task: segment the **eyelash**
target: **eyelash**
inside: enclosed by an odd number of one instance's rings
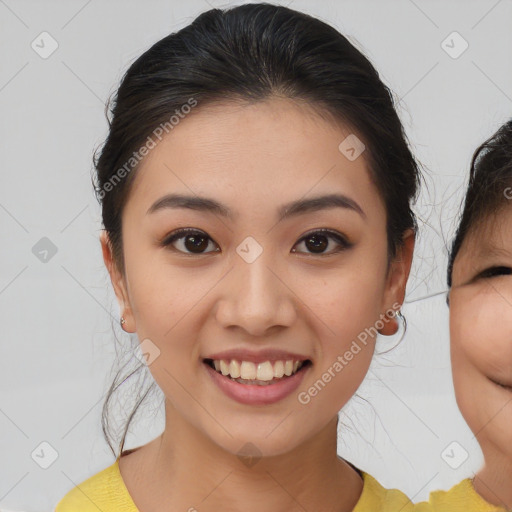
[[[336,250],[326,253],[307,253],[314,256],[326,256],[338,253],[344,250],[351,248],[353,244],[349,242],[340,234],[335,231],[324,229],[320,229],[309,232],[298,241],[296,245],[306,240],[311,236],[320,234],[326,236],[326,238],[334,240],[340,245]],[[188,235],[199,235],[210,240],[212,239],[203,232],[199,230],[188,228],[180,228],[175,231],[165,238],[161,243],[161,247],[168,247],[175,251],[192,256],[201,256],[209,253],[208,252],[198,253],[186,252],[170,247],[175,241],[185,238]],[[217,250],[209,252],[218,252]]]
[[[491,267],[481,272],[478,277],[483,278],[490,278],[495,277],[501,275],[508,275],[512,274],[512,270],[510,267],[502,266],[494,266],[496,267]]]

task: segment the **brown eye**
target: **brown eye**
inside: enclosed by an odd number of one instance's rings
[[[349,243],[343,236],[336,232],[329,230],[318,230],[308,234],[301,239],[298,243],[303,243],[307,250],[312,252],[312,254],[325,255],[336,253],[348,248],[352,247],[353,244]],[[335,249],[326,253],[325,250],[329,246],[331,241],[335,242]],[[292,252],[297,252],[296,250],[292,250]]]
[[[496,267],[491,267],[482,271],[479,275],[480,278],[489,278],[498,276],[503,275],[508,275],[512,274],[512,270],[510,267],[502,266],[494,266]]]
[[[171,246],[177,242],[179,242],[180,248],[173,247],[173,249],[186,254],[205,254],[208,252],[218,252],[218,248],[213,251],[205,251],[209,246],[212,241],[210,237],[203,232],[197,230],[187,229],[179,229],[173,233],[162,242],[162,246]]]

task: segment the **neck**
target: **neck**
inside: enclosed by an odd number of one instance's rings
[[[166,404],[166,427],[162,435],[151,443],[152,447],[146,458],[149,473],[141,468],[140,474],[146,474],[144,486],[153,504],[166,503],[169,510],[242,510],[249,512],[268,510],[283,512],[311,510],[342,511],[352,511],[362,492],[363,482],[358,473],[346,462],[337,456],[337,417],[333,418],[325,428],[312,438],[282,454],[268,457],[246,459],[223,449],[176,413],[170,404]],[[148,499],[146,508],[151,511],[152,507]],[[240,446],[254,446],[241,441]],[[141,498],[138,505],[145,506]]]
[[[508,510],[512,510],[512,460],[497,449],[493,447],[492,452],[489,450],[485,450],[485,465],[477,474],[474,479],[474,486],[476,491],[488,502],[495,505],[504,507]]]

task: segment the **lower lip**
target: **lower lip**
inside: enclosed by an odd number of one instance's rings
[[[237,382],[226,376],[224,376],[216,371],[207,364],[202,362],[214,382],[227,396],[240,403],[251,405],[266,405],[275,403],[287,397],[298,388],[310,366],[309,364],[292,376],[284,378],[273,384],[258,386],[260,385],[242,384]]]

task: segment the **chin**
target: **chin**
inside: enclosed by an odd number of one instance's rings
[[[235,432],[231,431],[226,427],[232,436],[223,431],[221,436],[213,436],[209,439],[214,443],[222,450],[243,459],[247,457],[252,457],[256,460],[262,457],[274,457],[283,455],[291,452],[297,449],[304,441],[300,439],[291,437],[286,431],[278,432],[279,426],[274,423],[272,428],[266,428],[259,432],[254,430],[251,432]]]

